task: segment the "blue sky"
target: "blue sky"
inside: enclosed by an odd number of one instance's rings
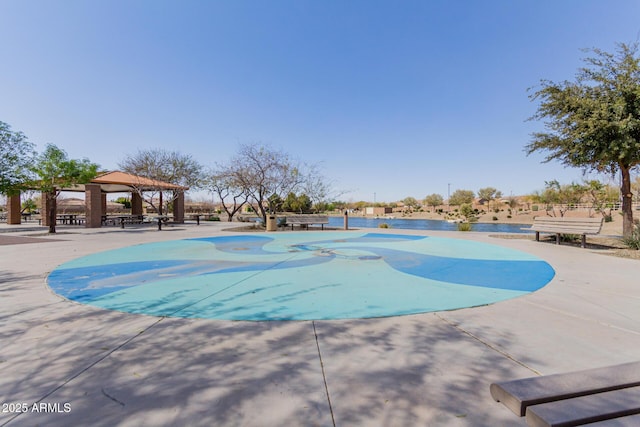
[[[542,123],[526,121],[536,110],[527,90],[543,79],[572,81],[586,54],[580,49],[596,47],[613,52],[616,42],[636,42],[640,37],[640,4],[637,0],[371,1],[261,1],[65,0],[0,0],[0,35],[3,63],[0,67],[0,120],[25,133],[40,149],[50,142],[66,150],[72,158],[88,158],[109,170],[138,149],[163,148],[194,155],[205,167],[228,160],[242,143],[262,143],[285,151],[302,162],[317,163],[345,200],[394,201],[410,196],[420,199],[434,192],[446,197],[448,190],[496,187],[506,195],[528,194],[544,187],[544,182],[556,178],[562,183],[582,180],[582,172],[557,163],[541,164],[542,155],[526,156],[523,150],[532,132],[542,129]]]

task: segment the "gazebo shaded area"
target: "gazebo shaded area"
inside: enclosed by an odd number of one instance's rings
[[[143,201],[140,193],[146,192],[169,191],[174,192],[173,211],[173,222],[184,223],[184,194],[189,188],[173,184],[134,175],[118,171],[104,173],[96,177],[89,183],[61,189],[62,191],[79,192],[85,192],[85,228],[102,228],[103,218],[106,214],[107,201],[106,197],[108,193],[131,193],[131,215],[143,215]],[[21,224],[21,212],[20,193],[7,197],[7,224]],[[41,212],[48,212],[47,199],[43,194]],[[47,215],[42,215],[42,225],[48,226],[49,219]]]

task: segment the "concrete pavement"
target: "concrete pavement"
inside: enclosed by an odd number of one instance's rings
[[[497,239],[483,233],[469,233],[393,230],[388,232],[464,238],[526,251],[551,263],[557,274],[546,287],[529,295],[483,307],[408,316],[361,320],[256,322],[163,318],[106,311],[65,300],[48,290],[45,276],[59,264],[84,255],[145,242],[227,234],[225,222],[164,228],[90,229],[63,226],[50,242],[42,230],[28,227],[4,235],[37,237],[38,243],[0,245],[0,426],[64,425],[121,426],[213,426],[522,426],[526,423],[490,398],[490,382],[603,366],[640,360],[640,261],[611,257],[594,250],[515,239]],[[17,229],[2,224],[0,232]]]

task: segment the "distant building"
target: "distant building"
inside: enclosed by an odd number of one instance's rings
[[[365,215],[380,215],[391,214],[392,212],[392,208],[390,207],[366,207],[365,210]]]

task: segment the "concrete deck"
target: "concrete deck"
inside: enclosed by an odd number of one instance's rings
[[[591,368],[640,360],[640,261],[608,257],[593,250],[522,240],[495,239],[483,233],[430,232],[402,230],[402,234],[419,234],[470,239],[526,251],[549,262],[557,272],[551,283],[533,294],[483,307],[399,317],[361,320],[265,322],[177,319],[118,313],[70,302],[52,293],[45,284],[46,275],[59,264],[90,253],[142,243],[221,234],[228,223],[175,226],[159,232],[153,228],[89,229],[61,226],[51,242],[40,227],[0,225],[0,236],[30,236],[43,240],[33,243],[0,245],[0,426],[45,425],[139,426],[143,425],[238,426],[520,426],[527,424],[491,398],[488,388],[491,382]]]

